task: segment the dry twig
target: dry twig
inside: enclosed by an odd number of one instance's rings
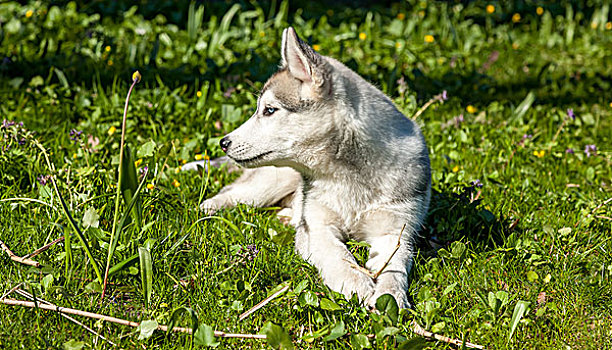
[[[13,253],[10,249],[4,242],[0,240],[0,246],[2,250],[6,252],[12,260],[23,264],[31,266],[38,267],[40,266],[40,263],[32,260],[25,257],[20,257]]]
[[[396,246],[394,250],[385,263],[380,270],[373,275],[373,280],[376,281],[377,279],[384,270],[389,264],[391,260],[396,253],[399,249],[401,244],[401,238],[405,229],[406,225],[405,223],[402,228],[398,237],[398,241]]]
[[[239,316],[239,320],[241,321],[243,320],[256,311],[264,306],[272,300],[289,289],[290,285],[287,285],[278,291],[267,297],[250,309]]]
[[[25,258],[30,258],[34,257],[47,250],[52,246],[63,241],[65,238],[66,237],[62,236],[57,239],[38,249],[31,253],[24,256],[22,257]]]
[[[84,328],[89,332],[106,341],[115,347],[117,344],[106,338],[86,325],[77,320],[70,316],[60,312],[60,315],[74,323]],[[36,298],[30,294],[20,289],[14,290],[19,294],[31,300],[36,301],[43,304],[57,307],[57,306],[45,300],[40,298]]]
[[[399,249],[401,245],[401,238],[405,229],[406,224],[404,224],[400,233],[398,237],[398,241],[396,246],[393,252],[388,258],[380,270],[374,273],[367,269],[346,259],[343,259],[349,263],[352,268],[357,270],[367,275],[375,281],[382,273],[389,264],[394,255],[396,254]]]
[[[484,349],[484,347],[480,345],[468,342],[464,342],[460,340],[450,338],[430,332],[421,327],[416,321],[412,321],[412,331],[416,334],[428,338],[433,339],[447,343],[452,344],[459,347],[463,347],[464,346],[469,348],[478,349]]]
[[[41,309],[59,312],[60,313],[76,315],[91,318],[98,319],[109,322],[134,327],[139,327],[139,323],[104,315],[70,308],[66,308],[53,305],[43,304],[38,303],[38,307],[34,302],[12,299],[2,299],[0,302],[7,305],[20,306],[33,308],[37,307]],[[217,337],[228,338],[262,339],[266,339],[266,335],[258,334],[250,334],[228,333],[220,331],[214,331],[214,335]],[[192,328],[174,327],[171,329],[176,332],[181,332],[191,334],[192,332]],[[158,325],[157,330],[168,331],[168,326],[164,325]]]

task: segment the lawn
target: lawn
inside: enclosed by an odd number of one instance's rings
[[[235,1],[0,2],[0,241],[0,295],[4,300],[34,301],[34,307],[0,304],[0,349],[111,348],[168,349],[216,346],[220,348],[441,349],[450,347],[448,338],[492,349],[612,349],[612,14],[606,1],[510,1],[360,3],[328,3]],[[432,165],[433,194],[428,219],[420,237],[409,292],[413,309],[397,311],[393,300],[379,300],[379,312],[371,313],[355,299],[348,300],[324,286],[314,269],[293,252],[293,230],[275,216],[277,208],[236,207],[207,216],[197,206],[238,176],[223,167],[204,173],[180,171],[185,162],[222,156],[218,141],[254,113],[258,91],[278,66],[281,31],[290,25],[318,52],[338,59],[386,92],[407,117],[416,118],[428,143]],[[53,310],[51,304],[139,323],[137,328],[72,314],[81,326]],[[125,131],[126,152],[121,152],[122,119],[128,91],[133,84]],[[361,263],[368,257],[367,245],[348,242]],[[174,325],[196,333],[153,331],[161,325]],[[247,316],[239,317],[265,299],[268,303]],[[436,335],[414,333],[415,324]],[[238,338],[221,337],[221,332],[242,335]]]

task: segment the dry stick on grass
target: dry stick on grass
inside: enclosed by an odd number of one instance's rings
[[[10,249],[4,242],[0,240],[0,246],[2,250],[6,252],[12,260],[23,264],[35,267],[39,267],[40,263],[30,259],[24,257],[20,257],[13,253]]]
[[[443,93],[436,95],[432,98],[426,103],[413,115],[411,119],[415,120],[435,102],[439,102],[443,103],[446,98],[446,89]]]
[[[31,253],[24,256],[22,257],[25,258],[30,258],[34,257],[47,250],[52,246],[63,241],[65,238],[66,237],[62,236],[57,239],[38,249]]]
[[[104,340],[114,346],[117,346],[117,344],[111,341],[81,322],[66,314],[60,313],[60,315],[74,323],[84,328],[91,333]],[[40,298],[36,298],[30,294],[20,289],[14,290],[19,294],[31,300],[35,300],[41,303],[48,305],[57,307],[57,306],[45,300]]]
[[[375,281],[381,275],[384,270],[389,264],[394,255],[396,254],[399,249],[401,245],[401,238],[405,229],[406,224],[404,224],[400,233],[398,237],[398,241],[394,250],[384,264],[380,270],[375,273],[373,273],[369,270],[363,267],[353,263],[345,258],[345,261],[349,262],[351,267],[367,275]]]
[[[450,338],[430,332],[421,327],[416,321],[412,321],[412,331],[416,334],[422,336],[426,338],[435,339],[439,341],[451,344],[460,347],[464,346],[469,348],[478,349],[484,349],[484,347],[480,345],[468,342],[464,342],[460,340]]]
[[[398,241],[396,246],[394,250],[385,263],[379,271],[374,274],[373,279],[375,282],[377,279],[384,270],[388,265],[393,257],[396,253],[400,247],[401,242],[401,238],[405,229],[406,225],[407,224],[404,224],[398,237]]]
[[[23,283],[24,282],[20,282],[14,287],[10,290],[2,295],[0,298],[0,300],[2,300],[7,296],[9,295],[20,287]]]
[[[243,320],[256,311],[264,306],[272,300],[277,297],[281,294],[288,290],[290,286],[286,284],[286,286],[282,288],[268,297],[264,299],[253,307],[239,316],[239,320],[241,321]]]
[[[97,319],[113,323],[135,327],[139,327],[139,323],[121,319],[114,317],[99,314],[75,309],[61,307],[53,305],[41,304],[39,302],[38,307],[34,302],[12,299],[2,299],[0,302],[7,305],[21,306],[33,308],[37,307],[46,310],[54,311],[65,314],[77,315],[90,318]],[[266,335],[254,334],[247,334],[227,333],[220,331],[214,331],[214,336],[218,337],[227,338],[263,339],[266,339]],[[172,330],[176,332],[181,332],[191,334],[192,330],[191,328],[177,327],[173,327]],[[159,325],[156,330],[168,331],[168,326],[164,325]]]

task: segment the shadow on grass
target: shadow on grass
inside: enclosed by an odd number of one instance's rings
[[[461,240],[468,244],[470,249],[479,250],[493,249],[503,244],[505,237],[510,234],[511,228],[514,224],[503,218],[498,218],[491,212],[481,206],[478,187],[473,186],[467,186],[462,193],[442,192],[433,191],[428,218],[425,227],[417,241],[417,245],[424,259],[435,255],[440,248],[448,248],[453,241]]]

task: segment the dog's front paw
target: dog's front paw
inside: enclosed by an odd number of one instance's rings
[[[203,211],[205,215],[212,215],[222,208],[223,206],[222,204],[217,201],[213,198],[203,201],[200,205],[200,210],[202,210]]]
[[[201,161],[197,161],[189,162],[181,166],[180,169],[183,171],[191,171],[202,170],[205,172],[209,171],[208,170],[208,162],[203,160],[199,160]]]
[[[389,294],[394,297],[399,308],[402,309],[412,308],[408,300],[406,291],[398,289],[383,289],[376,287],[374,293],[366,302],[368,306],[371,310],[376,310],[376,302],[381,295]]]
[[[359,300],[364,301],[368,300],[374,292],[375,285],[373,280],[365,274],[356,270],[351,269],[341,274],[337,274],[330,278],[324,278],[327,285],[333,290],[341,293],[345,296],[347,300],[351,298],[353,294],[357,294]]]

